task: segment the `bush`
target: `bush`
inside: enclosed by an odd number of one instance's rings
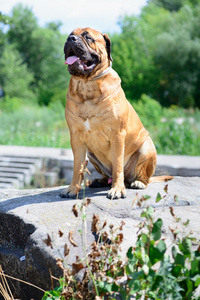
[[[1,100],[0,101],[0,110],[6,112],[13,112],[17,110],[21,107],[23,103],[23,99],[22,98],[14,97],[5,96],[5,98]]]
[[[191,155],[199,155],[200,143],[200,132],[195,131],[192,127],[191,124],[188,124],[187,119],[183,124],[179,124],[173,120],[169,120],[165,123],[164,123],[159,127],[157,129],[155,141],[155,145],[157,149],[158,153],[166,154],[170,154]]]
[[[160,124],[163,113],[163,109],[159,102],[155,100],[144,94],[143,94],[139,100],[137,101],[130,101],[136,111],[141,119],[142,122],[145,127],[153,126],[158,125]]]
[[[157,150],[158,154],[169,154],[192,155],[199,155],[200,141],[200,124],[199,120],[200,113],[198,109],[194,110],[185,110],[174,105],[169,108],[164,108],[155,100],[144,94],[138,101],[130,101],[134,108],[138,114],[144,126],[149,132],[152,138]]]

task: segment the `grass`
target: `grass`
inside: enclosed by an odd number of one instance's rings
[[[48,107],[44,106],[40,106],[32,101],[28,102],[17,98],[6,98],[5,102],[0,101],[0,145],[18,145],[25,146],[66,148],[70,148],[70,137],[64,115],[64,106],[59,102],[51,103]],[[130,101],[139,115],[145,127],[149,132],[155,144],[158,154],[200,155],[200,112],[198,109],[192,110],[186,110],[174,106],[167,109],[162,107],[157,101],[152,99],[144,94],[139,101]]]
[[[65,119],[64,114],[64,107],[59,103],[54,103],[47,107],[43,106],[43,107],[36,105],[25,103],[14,109],[11,106],[11,112],[3,107],[0,113],[0,144],[5,145],[14,145],[42,147],[49,147],[70,148],[70,142],[69,133]]]

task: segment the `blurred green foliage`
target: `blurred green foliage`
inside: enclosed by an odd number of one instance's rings
[[[155,144],[158,153],[161,154],[200,155],[200,112],[198,109],[192,110],[187,110],[174,106],[167,108],[162,107],[157,101],[144,94],[143,94],[139,100],[140,101],[131,101],[132,104],[139,116],[146,129],[148,130]]]
[[[110,35],[112,44],[113,68],[117,71],[122,80],[122,86],[128,99],[138,113],[140,118],[154,140],[158,153],[199,155],[200,143],[200,91],[200,0],[149,0],[139,16],[128,15],[118,18],[122,33],[114,33]],[[4,98],[0,98],[0,143],[21,145],[63,147],[70,146],[68,134],[64,117],[64,107],[66,100],[66,94],[70,76],[64,63],[63,47],[67,36],[60,33],[61,22],[46,24],[46,27],[40,27],[31,9],[18,3],[13,9],[10,16],[0,15],[0,86],[4,92]]]
[[[200,0],[149,0],[139,16],[127,15],[119,18],[119,24],[121,28],[121,33],[114,33],[110,35],[112,42],[113,67],[118,73],[122,80],[122,84],[128,99],[139,99],[144,93],[160,102],[164,106],[176,105],[183,107],[200,107],[200,4]],[[10,17],[0,14],[0,83],[6,95],[13,97],[36,98],[39,104],[47,105],[59,97],[61,102],[65,105],[65,95],[70,77],[64,64],[63,46],[67,36],[60,33],[61,22],[46,24],[46,27],[40,27],[31,9],[19,3],[13,8]]]
[[[64,65],[64,58],[63,49],[66,36],[62,35],[59,30],[61,23],[49,23],[43,29],[38,25],[37,20],[31,9],[18,3],[13,9],[7,23],[3,22],[5,16],[0,19],[1,24],[0,31],[0,86],[3,88],[5,95],[12,97],[21,97],[25,99],[31,99],[35,98],[40,105],[47,105],[59,95],[62,97],[58,100],[65,104],[65,97],[69,80],[69,76],[67,69]]]
[[[39,106],[36,101],[28,101],[21,98],[13,97],[13,98],[6,96],[6,101],[0,101],[0,144],[11,145],[36,146],[66,148],[70,147],[70,138],[65,119],[63,105],[57,98],[47,106]],[[153,140],[155,144],[158,153],[163,154],[200,155],[200,112],[198,109],[192,110],[187,110],[174,106],[170,108],[164,108],[155,100],[144,94],[138,101],[131,101],[132,104]]]
[[[25,146],[48,147],[70,148],[69,132],[67,126],[65,119],[63,106],[61,102],[52,103],[48,106],[40,106],[36,103],[28,102],[18,98],[10,98],[8,97],[5,102],[0,102],[0,143],[4,145],[21,145]]]
[[[143,92],[156,99],[164,106],[169,106],[173,104],[184,107],[192,107],[196,106],[200,107],[200,43],[200,1],[168,0],[152,0],[144,7],[140,16],[123,16],[119,21],[122,30],[121,34],[113,36],[113,66],[120,75],[122,79],[122,85],[129,99],[138,99]]]

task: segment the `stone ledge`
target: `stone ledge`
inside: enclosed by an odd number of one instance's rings
[[[72,248],[66,263],[70,266],[75,260],[76,254],[83,258],[83,253],[81,245],[81,238],[78,231],[82,223],[82,217],[76,218],[71,211],[72,207],[75,203],[80,203],[80,200],[74,199],[60,199],[59,194],[63,187],[57,187],[56,188],[29,190],[0,190],[0,263],[7,274],[20,278],[37,285],[45,290],[51,288],[49,272],[49,267],[55,276],[59,276],[59,271],[55,264],[55,257],[63,257],[63,252],[64,244],[68,243],[68,236],[69,230],[74,230],[74,239],[80,247]],[[164,223],[163,228],[163,235],[167,238],[166,241],[169,245],[173,239],[169,226],[174,228],[178,225],[174,220],[169,212],[169,206],[174,206],[175,214],[184,221],[190,220],[187,230],[193,230],[196,237],[200,236],[199,218],[200,210],[200,195],[199,191],[200,181],[200,177],[175,177],[173,180],[168,182],[168,193],[165,199],[157,203],[155,201],[158,192],[163,196],[165,195],[164,188],[167,183],[158,183],[150,184],[146,190],[127,190],[127,199],[109,200],[105,197],[109,189],[86,189],[86,196],[91,199],[91,203],[87,208],[86,214],[87,230],[86,234],[88,245],[95,239],[91,232],[91,222],[93,214],[99,214],[101,221],[107,219],[108,223],[117,226],[121,224],[121,220],[125,220],[124,232],[124,241],[122,245],[122,252],[121,254],[124,258],[128,247],[135,244],[137,228],[135,226],[139,223],[141,210],[134,202],[136,195],[148,195],[152,197],[144,203],[144,206],[152,205],[155,209],[155,218],[161,217]],[[42,293],[35,289],[28,286],[17,284],[16,289],[20,298],[26,300],[32,298],[36,300],[41,299]],[[47,238],[47,233],[52,237],[53,250],[42,241]],[[178,195],[178,205],[174,199],[174,195]],[[58,233],[59,229],[64,233],[61,238]],[[82,198],[81,192],[79,197]]]

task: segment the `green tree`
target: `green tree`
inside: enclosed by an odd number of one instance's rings
[[[128,97],[134,99],[139,99],[143,92],[158,100],[164,105],[168,106],[174,104],[186,107],[191,106],[200,106],[200,94],[199,90],[200,76],[200,1],[191,1],[187,0],[182,2],[180,9],[171,11],[159,5],[156,5],[150,1],[147,6],[143,8],[141,15],[139,17],[131,16],[126,16],[120,19],[119,23],[122,29],[122,33],[113,37],[113,56],[114,60],[113,65],[121,77],[123,87]],[[156,1],[161,3],[162,1]]]
[[[187,0],[151,0],[147,2],[151,3],[155,3],[154,4],[164,8],[170,11],[178,11],[183,5],[186,1]]]
[[[125,91],[128,98],[137,99],[144,93],[145,93],[151,96],[155,95],[159,87],[159,78],[160,74],[156,71],[156,67],[154,63],[152,53],[153,39],[149,36],[150,32],[146,21],[141,19],[140,17],[130,16],[125,16],[119,20],[119,25],[121,26],[122,32],[120,35],[114,35],[112,39],[113,45],[113,66],[119,74],[122,80],[122,85]]]
[[[69,80],[69,76],[67,72],[67,69],[64,65],[64,60],[63,47],[65,39],[59,31],[61,24],[60,22],[55,23],[53,22],[49,23],[46,27],[42,28],[38,26],[37,21],[31,9],[20,4],[14,7],[12,11],[11,21],[7,36],[10,43],[14,44],[19,53],[33,75],[33,81],[31,87],[33,91],[37,93],[39,103],[47,105],[53,100],[60,98],[60,102],[65,102],[66,87]]]
[[[38,99],[39,103],[47,105],[59,94],[61,98],[60,99],[61,102],[65,103],[66,88],[67,88],[70,77],[64,64],[64,57],[63,50],[65,39],[61,34],[58,29],[52,27],[53,23],[52,22],[50,28],[48,24],[47,28],[39,28],[33,32],[33,37],[34,45],[32,49],[32,53],[30,62],[30,66],[35,75],[35,79],[38,93]]]
[[[171,16],[173,27],[171,26],[158,35],[155,40],[155,44],[154,59],[162,75],[162,80],[160,83],[160,97],[163,104],[175,104],[187,107],[190,106],[199,105],[200,103],[199,99],[196,95],[196,91],[199,90],[198,85],[200,77],[200,31],[197,25],[200,21],[200,16],[197,12],[200,8],[192,8],[186,5],[181,8],[175,15]]]
[[[172,12],[174,11],[178,11],[183,5],[188,4],[194,6],[199,4],[200,2],[199,0],[149,0],[148,3],[150,4],[152,3],[156,5],[164,8]]]
[[[33,76],[27,68],[26,64],[24,64],[22,59],[19,53],[15,48],[13,45],[11,45],[7,44],[4,49],[4,50],[0,59],[0,82],[3,87],[5,94],[11,97],[33,98],[33,94],[30,89],[30,85],[33,80]]]
[[[26,62],[30,67],[31,51],[33,44],[32,33],[38,28],[37,21],[37,20],[32,11],[32,10],[27,7],[23,6],[22,4],[18,4],[12,9],[12,13],[10,18],[9,29],[7,34],[9,42],[13,44],[15,44],[16,49],[18,50],[22,57],[24,62]]]
[[[9,17],[5,15],[3,15],[0,11],[0,58],[1,56],[6,43],[6,36],[4,32],[3,31],[4,26],[9,23]]]

